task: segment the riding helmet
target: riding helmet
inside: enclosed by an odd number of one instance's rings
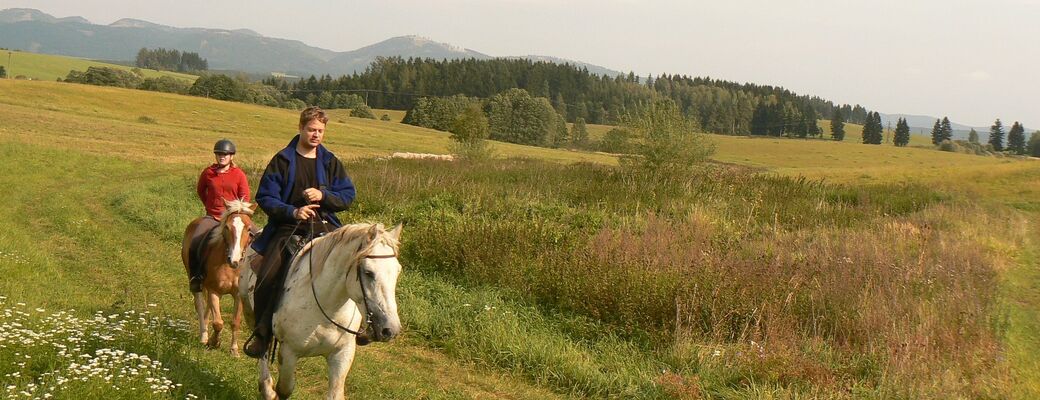
[[[215,143],[213,151],[216,153],[228,153],[232,154],[236,153],[236,148],[234,143],[227,139],[221,139]]]

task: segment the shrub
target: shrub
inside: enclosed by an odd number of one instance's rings
[[[361,104],[351,110],[350,115],[352,117],[372,119],[376,118],[371,109],[367,105]]]
[[[380,118],[381,121],[391,121],[391,119],[389,115],[384,113]]]
[[[97,67],[91,66],[84,72],[73,70],[69,72],[64,81],[68,82],[104,86],[110,86],[128,88],[137,88],[142,82],[139,76],[127,71],[106,67]]]
[[[638,167],[648,171],[670,175],[689,173],[694,168],[705,161],[714,153],[715,147],[704,134],[698,133],[696,122],[684,116],[674,101],[666,98],[654,102],[640,111],[626,116],[623,121],[623,126],[637,135],[643,141],[635,147],[639,157],[627,157],[623,160],[626,165]]]

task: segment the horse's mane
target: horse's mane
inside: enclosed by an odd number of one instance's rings
[[[228,215],[235,213],[240,213],[248,215],[253,215],[252,203],[249,202],[242,199],[235,199],[237,200],[226,201],[226,205],[225,209],[222,214],[220,220],[223,222]]]
[[[314,269],[312,277],[319,275],[326,261],[336,247],[358,240],[362,240],[358,250],[354,254],[348,265],[354,265],[372,253],[376,245],[382,243],[391,247],[397,254],[400,242],[385,233],[387,232],[382,224],[364,223],[359,223],[343,226],[321,237],[315,239],[304,247],[295,258],[293,263],[301,259],[304,255],[311,254]],[[381,240],[374,240],[377,236]]]
[[[235,199],[237,200],[225,201],[226,206],[219,219],[219,224],[216,229],[212,229],[204,240],[205,244],[212,245],[221,240],[222,231],[227,222],[227,217],[232,214],[239,213],[247,215],[253,215],[254,211],[252,208],[253,204],[242,199]]]

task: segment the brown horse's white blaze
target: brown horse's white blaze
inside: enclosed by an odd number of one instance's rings
[[[241,216],[235,215],[229,225],[231,232],[230,236],[232,241],[228,257],[228,263],[232,265],[235,268],[239,268],[244,255],[244,251],[248,243],[248,235],[245,233],[246,229],[246,225]]]
[[[237,357],[239,352],[238,334],[242,316],[242,305],[238,290],[239,268],[245,258],[244,254],[252,239],[251,233],[253,225],[251,217],[257,205],[241,200],[225,201],[225,211],[220,218],[220,224],[200,245],[205,246],[203,264],[206,271],[201,293],[192,293],[199,324],[199,341],[211,348],[219,348],[220,336],[224,324],[220,310],[220,296],[231,294],[235,300],[232,327],[231,353]],[[182,257],[187,267],[191,235],[198,220],[188,225],[182,245]],[[213,326],[213,336],[209,335],[209,324]]]
[[[274,336],[280,342],[277,359],[279,366],[278,382],[274,384],[266,354],[258,361],[260,393],[263,399],[286,398],[294,391],[296,364],[300,358],[322,356],[327,360],[329,376],[327,399],[343,399],[345,379],[353,361],[356,348],[355,335],[337,325],[356,331],[362,328],[377,341],[389,341],[400,333],[401,325],[397,312],[396,286],[402,267],[397,258],[401,225],[387,232],[381,224],[354,224],[346,226],[313,241],[293,260],[287,275],[280,304],[273,317]],[[257,276],[245,267],[239,285],[245,305],[247,319],[252,319],[252,295]],[[365,322],[367,314],[371,319],[370,323]]]

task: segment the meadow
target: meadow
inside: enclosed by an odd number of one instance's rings
[[[686,177],[666,179],[620,170],[611,155],[494,143],[499,158],[482,164],[385,160],[394,151],[447,153],[447,133],[333,113],[327,145],[346,159],[360,196],[343,219],[406,223],[399,299],[405,332],[398,341],[364,347],[348,380],[348,395],[359,398],[1031,398],[1039,388],[1036,324],[1040,303],[1034,224],[1040,211],[1040,163],[856,143],[715,136],[717,161]],[[192,186],[214,140],[228,136],[239,144],[239,160],[254,184],[266,160],[291,137],[297,114],[291,111],[158,93],[45,82],[0,80],[0,156],[5,160],[0,179],[12,205],[0,210],[7,227],[0,231],[0,327],[0,387],[8,397],[253,398],[254,363],[200,347],[188,331],[192,313],[178,256],[181,229],[199,212]],[[300,397],[315,398],[323,390],[321,363],[310,362],[301,370]],[[112,391],[113,379],[127,390]]]
[[[20,76],[34,80],[54,81],[59,78],[64,79],[71,70],[85,71],[89,67],[105,67],[127,71],[131,71],[133,67],[65,56],[52,55],[17,51],[11,51],[10,62],[8,64],[8,51],[0,51],[4,57],[0,65],[4,65],[9,78]],[[148,69],[139,69],[144,78],[155,78],[163,76],[168,76],[188,81],[193,83],[198,76],[181,73]]]

